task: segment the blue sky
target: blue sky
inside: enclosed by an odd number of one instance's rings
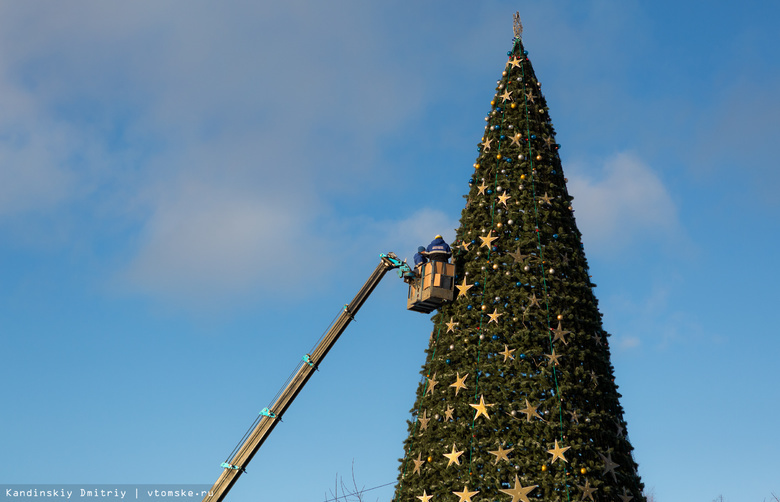
[[[780,110],[780,9],[768,2],[679,1],[383,2],[48,2],[0,2],[0,336],[3,358],[0,427],[0,483],[214,483],[226,456],[344,304],[349,301],[387,250],[406,258],[437,233],[453,238],[491,97],[512,43],[511,14],[520,9],[526,47],[548,102],[606,328],[612,335],[613,363],[642,480],[658,501],[761,501],[780,491],[777,301],[780,172],[775,150]],[[337,475],[348,476],[354,459],[356,478],[367,488],[394,482],[431,326],[427,316],[405,311],[405,284],[388,275],[238,483],[232,500],[325,501]],[[391,488],[373,491],[371,499],[390,500]]]

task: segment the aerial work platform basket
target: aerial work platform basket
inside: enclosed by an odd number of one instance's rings
[[[415,268],[416,276],[410,283],[407,304],[407,309],[418,312],[429,313],[439,308],[443,303],[454,300],[455,276],[455,264],[438,261],[432,261],[421,265]]]

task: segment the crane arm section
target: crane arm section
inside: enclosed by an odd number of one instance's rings
[[[410,272],[408,265],[398,259],[394,252],[386,255],[380,255],[381,261],[374,271],[351,302],[347,305],[328,331],[319,342],[312,353],[306,355],[292,378],[270,407],[263,410],[259,421],[229,462],[223,464],[224,470],[202,502],[222,502],[254,456],[322,361],[387,272],[392,269],[400,268],[399,275]]]

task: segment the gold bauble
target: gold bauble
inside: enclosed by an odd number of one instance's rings
[[[582,475],[586,474],[587,471],[586,468],[582,467],[580,471]]]
[[[524,174],[523,174],[519,177],[523,180],[527,179],[526,178],[526,175]]]
[[[516,107],[516,104],[514,103],[513,103],[509,106],[513,109],[517,108]]]
[[[539,154],[536,156],[536,160],[542,160],[542,156],[543,155]]]
[[[547,466],[545,465],[544,464],[541,468],[541,469],[543,472],[547,470]]]
[[[562,320],[563,319],[563,315],[559,314],[557,317],[558,320]]]
[[[496,102],[494,101],[492,101],[490,102],[491,106],[494,106]]]
[[[432,462],[433,459],[430,455],[427,459],[428,462]]]
[[[501,154],[497,154],[496,159],[500,160],[502,158]]]

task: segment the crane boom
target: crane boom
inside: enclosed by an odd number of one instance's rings
[[[224,470],[202,502],[219,502],[223,501],[246,467],[275,427],[282,416],[292,403],[322,361],[387,272],[392,269],[401,268],[401,274],[413,273],[406,263],[399,260],[394,253],[380,255],[381,261],[364,285],[332,325],[311,354],[306,355],[292,378],[270,407],[263,410],[259,421],[229,462],[223,463]]]

